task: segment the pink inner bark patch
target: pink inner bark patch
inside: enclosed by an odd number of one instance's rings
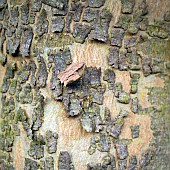
[[[63,82],[65,87],[66,85],[79,79],[81,76],[78,71],[80,69],[84,66],[84,63],[82,62],[80,63],[73,63],[66,68],[67,69],[63,71],[58,74],[58,78],[59,78],[62,84]]]

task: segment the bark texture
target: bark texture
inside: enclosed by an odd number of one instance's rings
[[[165,0],[0,0],[0,99],[0,170],[87,170],[166,170],[170,169],[170,104],[170,0]]]

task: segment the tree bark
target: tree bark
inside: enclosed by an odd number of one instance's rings
[[[164,0],[52,0],[1,0],[0,5],[0,83],[1,88],[0,95],[1,99],[0,106],[0,169],[5,170],[15,169],[20,170],[35,170],[39,169],[52,170],[86,170],[116,170],[157,169],[170,169],[170,113],[170,92],[170,0]]]

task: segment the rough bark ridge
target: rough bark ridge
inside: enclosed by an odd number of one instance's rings
[[[0,109],[0,169],[5,170],[30,170],[47,169],[54,170],[85,170],[112,170],[161,169],[166,170],[170,169],[170,116],[169,112],[170,108],[170,57],[170,0],[153,0],[0,0],[0,76],[1,96]]]

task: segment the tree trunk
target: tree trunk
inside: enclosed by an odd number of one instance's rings
[[[170,4],[170,0],[0,0],[0,76],[1,96],[0,109],[0,169],[5,170],[15,169],[20,170],[35,170],[39,169],[52,170],[117,170],[155,169],[170,170],[170,116],[169,112],[170,94]]]

